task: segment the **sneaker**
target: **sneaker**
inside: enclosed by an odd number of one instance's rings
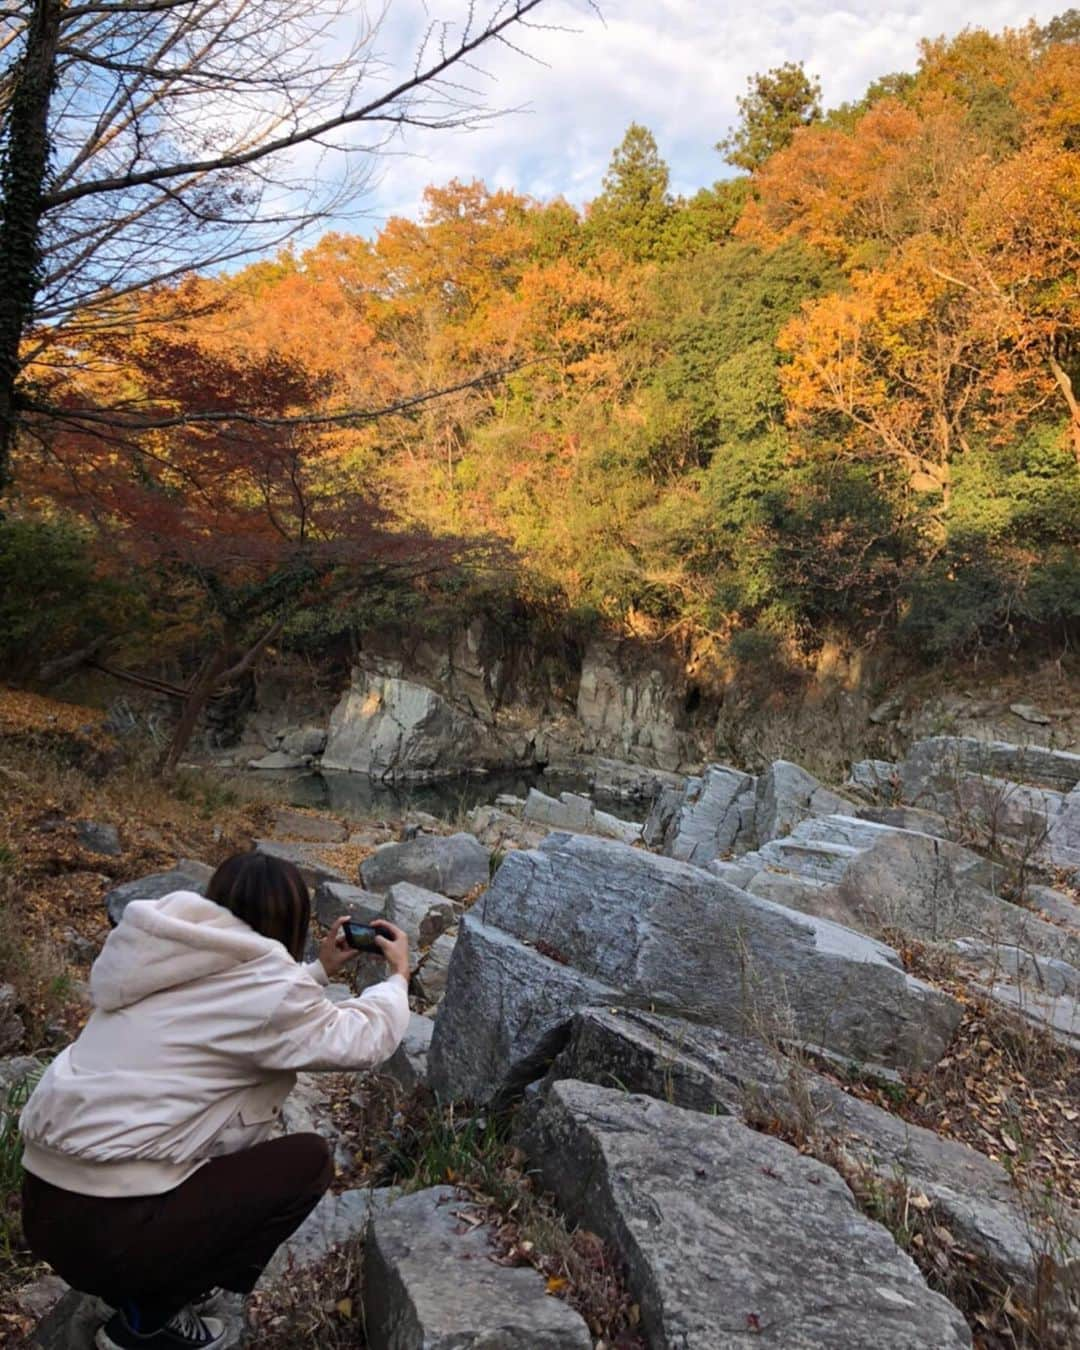
[[[215,1286],[194,1298],[191,1303],[194,1311],[205,1319],[208,1316],[223,1317],[229,1310],[230,1303],[234,1300],[242,1299],[241,1295],[234,1294],[225,1289]]]
[[[190,1307],[183,1308],[161,1329],[148,1333],[138,1333],[131,1328],[123,1312],[118,1312],[97,1332],[94,1343],[97,1350],[222,1350],[226,1342],[225,1325],[216,1318],[203,1318]]]

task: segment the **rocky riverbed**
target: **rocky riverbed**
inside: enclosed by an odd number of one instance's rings
[[[456,831],[429,817],[365,827],[305,811],[278,810],[258,847],[296,860],[314,887],[317,920],[385,914],[409,930],[415,951],[410,1034],[383,1074],[404,1099],[452,1103],[464,1119],[502,1120],[513,1135],[517,1170],[550,1196],[566,1225],[591,1231],[615,1257],[641,1345],[697,1350],[748,1345],[894,1350],[1018,1344],[1063,1350],[1080,1336],[1080,1109],[1080,917],[1076,883],[1080,849],[1080,755],[1008,743],[939,736],[916,743],[901,761],[857,761],[832,785],[781,759],[756,775],[716,762],[691,777],[652,770],[608,760],[592,765],[592,783],[634,785],[636,808],[609,813],[588,792],[530,790],[475,807]],[[497,1238],[502,1220],[466,1187],[348,1190],[328,1200],[266,1279],[266,1298],[303,1263],[317,1268],[333,1248],[363,1251],[363,1314],[372,1348],[586,1346],[601,1344],[565,1279],[545,1282],[540,1256],[505,1263]],[[346,1168],[357,1139],[342,1088],[305,1075],[290,1118],[334,1136]],[[68,1293],[43,1320],[36,1344],[81,1350],[92,1310]],[[205,882],[206,866],[178,859],[175,869],[121,886],[106,899],[112,922],[129,899]],[[237,1310],[236,1339],[259,1343]]]

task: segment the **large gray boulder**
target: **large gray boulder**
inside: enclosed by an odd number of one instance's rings
[[[1033,863],[1048,869],[1080,867],[1080,755],[1038,746],[960,737],[934,737],[915,743],[900,768],[903,800],[952,816],[970,832],[978,833],[1000,845],[1003,841],[1029,866]]]
[[[1080,755],[1032,745],[1018,745],[1001,741],[985,741],[969,737],[938,736],[920,740],[912,746],[900,767],[901,794],[904,801],[941,810],[935,802],[943,801],[946,812],[952,808],[956,786],[966,775],[986,776],[1068,793],[1080,783]]]
[[[778,759],[757,779],[754,832],[758,845],[789,834],[799,822],[813,816],[843,812],[852,808],[850,800],[826,788],[812,775],[795,763]]]
[[[255,840],[255,852],[294,864],[309,887],[317,887],[322,881],[348,882],[349,878],[342,870],[324,861],[322,857],[323,845],[307,842],[285,842],[268,838]]]
[[[322,727],[307,725],[287,729],[281,734],[280,748],[285,754],[302,757],[318,757],[325,747],[327,739],[327,730]]]
[[[1080,940],[1030,910],[1001,898],[986,886],[978,869],[967,866],[966,851],[951,843],[912,832],[887,832],[850,862],[838,890],[856,928],[877,932],[883,927],[902,929],[923,940],[938,941],[971,936],[992,942],[1018,944],[1052,957],[1080,959]]]
[[[868,1063],[927,1068],[941,1056],[960,1017],[954,1000],[905,974],[892,949],[837,925],[788,910],[742,891],[693,866],[587,836],[554,834],[537,850],[510,853],[464,926],[432,1048],[432,1073],[439,1090],[450,1095],[486,1095],[520,1081],[521,1065],[543,1059],[556,1028],[565,1026],[576,1007],[613,1000],[691,1014],[694,1019],[738,1031],[798,1039]],[[497,1033],[488,1023],[504,1021],[501,1010],[512,1010],[514,1031]],[[512,949],[494,931],[519,939]]]
[[[351,686],[332,713],[322,760],[323,769],[345,770],[386,779],[421,779],[450,774],[484,759],[484,748],[491,738],[481,721],[458,710],[433,689],[397,676],[354,669]]]
[[[1027,947],[962,939],[954,944],[962,963],[973,976],[974,980],[993,1001],[1041,1029],[1073,1051],[1080,1050],[1080,970],[1068,962],[1034,953]]]
[[[667,789],[657,797],[644,828],[644,841],[668,856],[705,867],[712,860],[746,852],[770,840],[789,834],[798,823],[810,817],[853,810],[853,801],[823,786],[815,777],[794,763],[779,759],[757,778],[725,765],[708,765],[701,776],[687,779],[682,790]]]
[[[384,897],[373,892],[347,883],[324,880],[316,885],[313,897],[313,907],[316,918],[323,927],[328,928],[343,915],[356,922],[368,924],[372,919],[386,917],[386,901]]]
[[[711,1114],[732,1115],[755,1127],[781,1128],[819,1157],[845,1161],[848,1178],[859,1171],[886,1188],[901,1180],[908,1189],[931,1200],[933,1222],[943,1223],[966,1250],[977,1252],[985,1270],[993,1270],[1001,1286],[1033,1291],[1045,1274],[1045,1251],[1057,1251],[1057,1286],[1064,1292],[1080,1282],[1080,1243],[1047,1242],[1003,1167],[982,1153],[907,1122],[843,1090],[834,1081],[753,1041],[679,1019],[628,1009],[590,1008],[575,1015],[568,1042],[550,1067],[547,1084],[566,1077],[652,1096],[675,1105]]]
[[[474,912],[464,916],[449,969],[447,988],[436,1019],[428,1061],[428,1083],[440,1097],[487,1102],[511,1098],[544,1073],[565,1041],[570,1020],[577,1009],[618,1001],[616,989],[540,952],[495,927],[483,924]]]
[[[427,1081],[427,1062],[434,1026],[433,1019],[411,1012],[408,1030],[394,1054],[379,1069],[380,1074],[392,1078],[404,1092],[409,1092]]]
[[[124,883],[108,892],[104,901],[110,923],[115,926],[119,923],[128,904],[133,900],[157,900],[177,890],[185,890],[203,894],[206,886],[213,874],[213,869],[201,861],[180,859],[174,868],[164,872],[154,873],[130,882]]]
[[[412,946],[427,947],[456,922],[457,915],[453,902],[445,896],[407,882],[399,882],[389,888],[386,899],[385,917],[406,931]]]
[[[367,1343],[378,1350],[591,1350],[593,1340],[583,1319],[564,1302],[547,1294],[544,1278],[535,1268],[502,1266],[492,1260],[491,1234],[484,1224],[463,1223],[458,1213],[470,1210],[450,1186],[440,1186],[406,1196],[373,1215],[365,1244],[363,1298]]]
[[[756,837],[754,824],[756,779],[727,765],[708,765],[701,776],[688,778],[683,787],[664,791],[657,798],[644,828],[645,841],[668,856],[703,867],[711,860],[729,852],[752,848]]]
[[[752,893],[873,935],[896,928],[923,940],[940,941],[963,937],[1025,945],[1048,956],[1076,961],[1079,951],[1077,936],[993,892],[999,881],[999,868],[969,849],[921,831],[901,829],[860,818],[834,815],[804,819],[788,837],[773,840],[738,860],[740,869],[754,868],[755,875],[743,884]]]
[[[711,1117],[651,1099],[565,1079],[554,1084],[521,1141],[547,1188],[553,1191],[570,1219],[587,1225],[622,1253],[650,1347],[660,1350],[729,1350],[755,1343],[790,1350],[950,1350],[971,1345],[970,1333],[958,1309],[927,1287],[916,1267],[883,1227],[861,1216],[850,1190],[834,1170],[728,1116]]]
[[[489,880],[491,852],[471,834],[462,832],[447,836],[421,835],[405,842],[385,845],[363,861],[360,869],[362,884],[372,891],[385,892],[396,883],[405,882],[454,899],[461,899]]]

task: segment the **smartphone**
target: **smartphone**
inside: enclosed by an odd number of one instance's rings
[[[363,952],[371,952],[381,954],[381,950],[376,943],[375,938],[386,935],[370,925],[350,920],[344,924],[342,930],[347,944],[355,950]]]

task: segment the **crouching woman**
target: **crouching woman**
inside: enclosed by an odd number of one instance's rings
[[[216,1290],[250,1292],[273,1253],[312,1210],[331,1182],[332,1162],[326,1142],[315,1133],[268,1138],[299,1070],[364,1070],[390,1057],[408,1027],[408,945],[406,935],[385,920],[378,943],[392,973],[356,999],[334,1004],[323,990],[353,956],[337,922],[311,965],[301,965],[311,913],[307,887],[293,865],[252,853],[223,862],[209,883],[206,897],[186,891],[130,904],[93,967],[90,985],[95,1010],[77,1040],[51,1064],[21,1115],[24,1155],[23,1227],[30,1248],[74,1288],[99,1296],[117,1311],[96,1334],[98,1350],[218,1350],[226,1338],[222,1322],[199,1311]]]

